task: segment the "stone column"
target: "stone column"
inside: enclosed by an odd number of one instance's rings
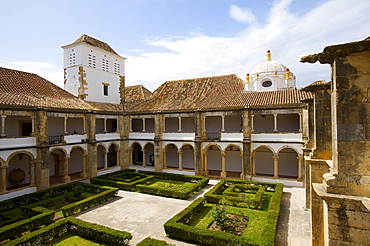
[[[298,176],[297,181],[302,181],[303,179],[303,167],[302,162],[303,164],[302,159],[303,157],[302,156],[298,156],[297,158],[298,162]]]
[[[143,167],[147,166],[146,165],[146,152],[143,148],[142,152],[143,154]]]
[[[302,113],[299,113],[299,132],[302,132],[302,124],[303,120],[302,117]]]
[[[87,167],[86,168],[87,164],[87,156],[84,152],[83,157],[83,170],[81,174],[80,175],[81,178],[86,178],[87,176],[87,171],[86,173]]]
[[[195,175],[205,175],[203,174],[202,155],[202,135],[203,131],[202,124],[202,113],[198,111],[198,112],[195,113],[195,130],[194,149],[194,167]]]
[[[225,115],[221,115],[222,121],[222,127],[221,132],[225,132]]]
[[[31,122],[31,127],[32,127],[30,136],[35,136],[35,116],[32,116],[31,118],[32,124]]]
[[[183,169],[182,158],[182,152],[180,149],[178,152],[179,164],[179,168],[177,169],[181,171]]]
[[[5,130],[5,123],[6,115],[1,115],[1,137],[6,137]]]
[[[67,183],[71,181],[71,179],[69,175],[68,174],[68,168],[70,155],[69,154],[65,156],[64,161],[64,174],[62,178],[62,182],[65,183]]]
[[[143,129],[142,132],[146,132],[146,129],[145,118],[142,118],[143,125]]]
[[[278,172],[278,161],[279,157],[277,156],[273,156],[274,162],[274,174],[273,179],[279,179]]]
[[[179,127],[178,132],[182,132],[182,121],[181,117],[178,117],[178,121]]]
[[[104,153],[105,154],[104,159],[104,169],[107,169],[108,168],[107,164],[108,166],[108,155],[109,153],[106,149]]]
[[[7,191],[6,190],[6,174],[7,168],[10,166],[1,166],[0,168],[1,172],[0,177],[1,178],[0,181],[0,193],[3,192]]]
[[[277,118],[277,114],[272,115],[274,116],[274,130],[272,131],[277,132],[278,132]]]
[[[104,120],[104,131],[102,132],[106,133],[107,131],[107,118],[105,115]]]
[[[68,117],[65,116],[64,119],[64,134],[67,135],[68,134],[67,127],[67,121]]]
[[[133,164],[133,151],[135,151],[131,148],[129,148],[129,164]]]
[[[250,121],[251,128],[251,132],[254,132],[254,116],[252,113],[251,118],[251,123]]]
[[[222,153],[221,151],[222,165],[221,178],[226,178],[227,174],[226,169],[226,153],[223,151]]]
[[[241,155],[240,153],[241,159],[242,171],[240,175],[240,179],[243,180],[245,179],[245,168],[243,167],[244,163],[243,156],[244,156],[242,152]]]
[[[82,118],[83,122],[83,130],[81,134],[86,134],[86,117],[85,114]]]
[[[204,167],[203,174],[204,176],[208,176],[209,172],[208,173],[208,168],[207,157],[208,153],[204,153]]]
[[[35,164],[37,163],[33,162],[30,162],[30,186],[34,186],[35,184]]]
[[[251,123],[253,122],[253,118],[251,121],[251,117],[250,110],[248,109],[244,109],[242,115],[243,135],[243,139],[242,160],[242,171],[243,177],[240,178],[243,179],[243,180],[249,178],[250,175],[252,175],[251,150],[251,140],[252,128]]]
[[[254,153],[251,158],[252,158],[252,172],[251,176],[254,177],[256,176],[256,154]]]

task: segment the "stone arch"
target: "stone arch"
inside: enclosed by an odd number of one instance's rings
[[[177,145],[172,143],[170,143],[166,145],[164,149],[165,153],[165,166],[168,168],[179,168],[179,152],[178,154],[179,149]]]
[[[299,160],[300,156],[296,149],[293,148],[289,146],[285,146],[281,148],[280,148],[278,152],[278,158],[279,156],[278,163],[278,169],[279,177],[281,177],[298,178],[299,174]]]
[[[138,142],[132,142],[130,150],[131,150],[131,154],[130,159],[131,157],[131,163],[135,165],[143,165],[143,151],[141,144]]]
[[[70,157],[68,161],[68,174],[72,179],[76,179],[84,176],[86,172],[85,170],[86,150],[80,146],[73,146],[70,151]]]
[[[183,146],[182,144],[180,151],[179,149],[179,153],[181,153],[182,161],[182,168],[185,169],[189,169],[193,170],[195,169],[194,164],[194,147],[190,144],[184,144]]]
[[[67,152],[65,149],[61,148],[53,148],[53,149],[49,151],[49,156],[48,160],[49,166],[49,177],[50,175],[49,181],[51,186],[57,184],[64,182],[62,178],[65,174],[65,169]]]
[[[301,155],[297,149],[295,147],[287,145],[283,145],[285,146],[280,147],[277,152],[278,155],[280,151],[288,148],[291,149],[297,153],[297,156],[301,156]]]
[[[274,175],[274,158],[275,154],[273,149],[271,147],[264,145],[257,147],[253,152],[253,169],[252,173],[255,174],[259,175],[272,176]]]
[[[97,147],[97,169],[103,169],[107,167],[107,149],[105,145],[103,144],[98,144]]]
[[[8,166],[6,170],[6,188],[11,189],[30,186],[30,185],[34,185],[35,179],[35,167],[34,158],[33,154],[26,151],[18,151],[13,153],[8,157],[7,162]]]
[[[155,156],[154,149],[154,143],[150,142],[146,142],[144,146],[143,156],[144,164],[147,165],[154,166],[154,154]]]
[[[119,148],[117,144],[115,143],[111,143],[108,148],[107,165],[109,167],[117,166],[119,164],[118,161],[119,160],[118,156],[118,152]]]
[[[5,162],[6,164],[5,160],[3,160],[0,156],[0,167],[5,166]]]
[[[233,144],[229,144],[225,149],[224,153],[225,153],[226,172],[228,177],[236,178],[240,178],[242,171],[243,160],[242,155],[243,157],[243,152],[240,146]]]
[[[221,176],[222,168],[222,156],[223,152],[221,146],[213,143],[206,146],[204,154],[204,162],[203,171],[204,169],[206,175],[213,176],[217,176],[217,177]]]

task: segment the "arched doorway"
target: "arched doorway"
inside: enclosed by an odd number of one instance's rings
[[[49,158],[49,168],[50,182],[50,186],[57,185],[55,184],[63,183],[63,179],[65,167],[65,159],[66,153],[63,151],[59,149],[55,149],[50,153]]]
[[[274,176],[274,164],[273,153],[270,148],[264,147],[260,147],[256,150],[255,155],[255,163],[254,161],[255,169],[255,173],[258,175]]]
[[[106,154],[106,150],[105,146],[101,145],[98,145],[97,148],[97,168],[98,170],[106,168],[107,166]]]
[[[141,145],[137,143],[134,143],[132,146],[132,164],[137,165],[142,165],[143,163],[143,154]]]
[[[70,176],[71,180],[74,180],[82,178],[85,176],[85,168],[84,170],[85,163],[84,165],[85,161],[84,151],[83,149],[79,147],[76,147],[72,149],[68,163],[68,175]]]
[[[170,144],[166,146],[165,163],[166,167],[169,168],[179,168],[179,156],[177,147],[173,144]]]
[[[118,155],[117,151],[118,149],[117,145],[113,144],[109,147],[108,155],[107,166],[110,167],[116,166],[118,163]]]
[[[194,150],[192,146],[187,144],[181,148],[182,156],[182,165],[183,169],[187,169],[194,170]]]
[[[32,157],[25,153],[20,152],[14,155],[9,159],[8,164],[9,167],[7,168],[6,173],[7,180],[6,181],[6,189],[11,190],[29,186],[34,185],[35,179],[35,174],[34,165]]]
[[[242,172],[242,160],[241,151],[238,146],[231,145],[227,147],[225,151],[226,155],[226,167],[227,177],[236,178],[240,178],[240,176]]]
[[[279,153],[279,161],[278,166],[279,177],[298,178],[298,155],[296,151],[290,148],[283,148]]]
[[[215,145],[212,145],[208,147],[206,151],[206,174],[207,172],[209,176],[214,176],[218,177],[221,176],[222,166],[222,160],[221,151],[219,147]]]
[[[145,155],[146,156],[142,158],[145,159],[145,165],[154,166],[154,145],[151,143],[147,143],[144,147]]]

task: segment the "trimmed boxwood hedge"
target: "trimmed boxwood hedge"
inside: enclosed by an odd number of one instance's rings
[[[116,172],[98,176],[91,178],[90,181],[93,184],[115,187],[119,188],[120,190],[135,191],[136,189],[136,185],[138,184],[145,183],[153,178],[154,177],[138,173],[135,173],[136,170],[132,169],[125,169]],[[131,182],[130,182],[124,181],[126,180],[120,177],[125,174],[133,174],[134,172],[136,176],[142,177],[139,179],[137,179]]]
[[[17,236],[21,235],[24,232],[28,231],[32,231],[43,225],[49,224],[52,220],[54,217],[55,213],[56,212],[42,207],[35,207],[31,209],[33,210],[32,211],[35,215],[27,219],[22,220],[8,225],[0,228],[0,242],[7,239],[12,239]]]
[[[186,241],[198,243],[205,245],[223,245],[227,246],[234,245],[261,246],[270,246],[274,245],[280,208],[283,191],[283,184],[278,184],[259,182],[254,182],[238,180],[228,180],[226,179],[221,181],[217,184],[206,194],[207,196],[199,198],[186,208],[166,222],[164,226],[166,232],[169,237],[180,239]],[[259,214],[264,213],[265,221],[260,224],[263,237],[256,235],[249,235],[248,239],[242,236],[237,236],[226,232],[204,229],[197,227],[188,225],[189,221],[198,213],[202,210],[207,203],[219,204],[223,199],[223,192],[230,186],[236,184],[245,184],[250,185],[252,184],[264,187],[256,192],[258,193],[262,193],[262,189],[273,192],[267,211],[255,210],[247,210],[251,213]],[[239,208],[243,210],[247,208]],[[253,216],[248,217],[253,218]]]
[[[146,238],[137,244],[135,245],[138,246],[174,246],[176,245],[170,244],[169,245],[166,241],[155,239],[148,237]]]
[[[52,224],[31,233],[11,241],[3,245],[9,246],[22,245],[41,245],[45,243],[49,242],[56,237],[60,236],[65,233],[70,232],[75,232],[80,236],[84,238],[100,242],[109,245],[128,245],[129,241],[132,237],[131,233],[126,232],[117,230],[100,225],[87,222],[78,219],[73,217],[70,217],[59,220]]]

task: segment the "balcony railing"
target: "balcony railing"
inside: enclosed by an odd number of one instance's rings
[[[56,135],[58,136],[50,136],[48,137],[49,143],[50,144],[57,144],[61,143],[61,135]]]
[[[210,140],[220,140],[221,136],[221,133],[217,132],[218,133],[213,133],[207,132],[207,139]]]

